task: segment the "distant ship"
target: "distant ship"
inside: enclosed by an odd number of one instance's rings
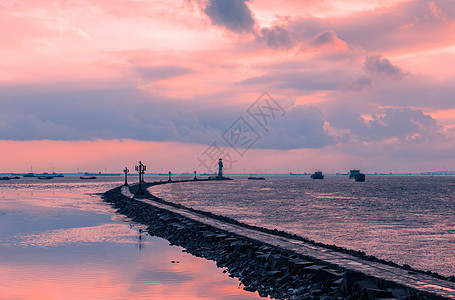
[[[350,179],[355,178],[356,175],[359,174],[360,174],[360,170],[355,169],[351,169],[353,170],[350,170],[349,177]]]
[[[92,180],[97,178],[94,176],[80,176],[80,179],[87,180]]]
[[[84,176],[96,176],[94,175],[99,176],[119,176],[124,174],[116,173],[105,173],[97,172],[99,173],[91,172],[84,172]]]
[[[251,176],[247,178],[249,179],[247,180],[265,180],[265,178],[263,177],[257,177]]]
[[[216,172],[212,173],[208,173],[204,172],[204,173],[198,175],[203,176],[217,176],[217,173]]]
[[[35,177],[35,174],[31,172],[32,173],[29,173],[23,174],[23,177]]]
[[[365,174],[361,173],[360,170],[352,169],[354,170],[350,170],[349,178],[354,179],[356,181],[365,181]]]
[[[321,171],[316,171],[315,173],[311,175],[311,178],[314,179],[324,179],[324,176]]]
[[[359,173],[355,175],[354,180],[360,182],[366,181],[365,180],[365,176],[366,178],[365,174],[361,173]]]
[[[0,180],[10,180],[11,178],[7,176],[5,177],[0,177]]]
[[[52,176],[37,176],[38,179],[43,180],[49,180],[55,178]]]

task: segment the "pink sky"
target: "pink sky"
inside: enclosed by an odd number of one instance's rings
[[[353,166],[368,172],[455,170],[453,151],[455,144],[455,7],[451,0],[362,1],[354,0],[335,1],[295,0],[273,1],[216,0],[134,1],[119,0],[101,1],[0,0],[0,172],[24,172],[29,170],[71,172],[79,166],[81,170],[120,172],[125,165],[131,167],[139,160],[145,161],[152,173],[168,168],[177,171],[207,171],[198,159],[215,141],[233,161],[231,172],[298,172],[309,172],[319,169],[326,172],[344,172]],[[248,113],[248,109],[266,90],[284,111],[270,119],[265,128]],[[241,116],[257,134],[258,139],[245,152],[240,145],[226,140],[234,123]]]

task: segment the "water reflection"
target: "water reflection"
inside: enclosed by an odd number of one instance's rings
[[[166,240],[148,235],[144,227],[130,222],[126,217],[113,214],[112,208],[101,201],[94,193],[101,189],[107,190],[114,183],[108,181],[103,188],[101,183],[85,184],[61,183],[50,192],[38,184],[32,185],[28,184],[0,187],[0,261],[0,299],[202,299],[257,299],[258,295],[238,289],[238,280],[229,277],[216,267],[214,263],[184,253],[180,247],[170,246]]]

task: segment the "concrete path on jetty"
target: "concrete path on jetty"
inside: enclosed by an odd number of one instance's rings
[[[307,256],[344,269],[360,272],[366,275],[414,289],[447,298],[455,299],[455,283],[448,281],[436,278],[426,274],[411,271],[381,263],[365,260],[361,258],[314,245],[301,241],[251,229],[228,223],[182,208],[175,207],[162,203],[154,201],[152,197],[148,198],[141,197],[137,198],[131,193],[129,187],[125,186],[122,190],[123,195],[149,204],[184,216],[190,219],[248,238],[253,239]],[[143,184],[147,188],[157,185],[169,183],[177,183],[182,181],[174,181],[170,182],[157,182]],[[186,182],[192,182],[188,180]]]

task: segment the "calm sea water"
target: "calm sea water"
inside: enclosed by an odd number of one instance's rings
[[[44,180],[22,178],[18,180],[0,182],[0,299],[258,299],[257,293],[251,293],[238,288],[238,280],[229,277],[212,262],[183,253],[180,247],[170,246],[166,240],[139,233],[139,225],[131,226],[127,219],[120,215],[116,215],[111,207],[102,202],[98,194],[121,184],[121,177],[109,178],[100,177],[95,181],[82,181],[77,177],[64,177],[48,181]]]
[[[363,251],[370,255],[402,264],[407,264],[415,268],[434,271],[447,276],[455,275],[455,176],[367,176],[366,182],[357,182],[350,180],[345,176],[329,176],[322,180],[314,180],[307,177],[296,176],[268,177],[263,181],[248,180],[243,176],[231,181],[218,182],[180,183],[152,187],[151,192],[162,198],[195,208],[227,216],[249,224],[266,227],[271,229],[275,228],[300,235],[317,241]]]

